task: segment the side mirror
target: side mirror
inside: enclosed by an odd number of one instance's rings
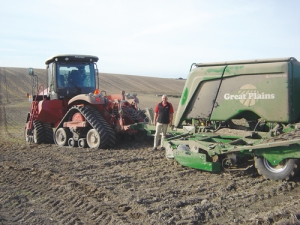
[[[29,68],[28,71],[29,75],[34,76],[34,69],[33,68]]]

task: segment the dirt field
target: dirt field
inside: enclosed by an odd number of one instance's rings
[[[11,143],[6,139],[0,139],[0,224],[14,225],[25,224],[147,224],[275,224],[300,224],[300,179],[299,174],[293,181],[274,181],[264,180],[253,167],[245,171],[212,173],[188,168],[177,165],[174,161],[166,159],[164,151],[152,151],[153,138],[149,137],[144,143],[131,140],[121,140],[114,149],[103,149],[99,150],[64,147],[59,147],[55,145],[28,145],[22,140],[14,139]],[[140,95],[140,108],[153,107],[161,99],[152,95]],[[22,131],[24,124],[12,126],[9,119],[2,111],[1,120],[3,124],[1,129],[6,131],[12,127],[17,131]],[[16,110],[14,105],[7,104],[2,107],[7,115],[11,115]],[[169,98],[177,109],[179,98]],[[4,117],[9,120],[3,122]],[[10,131],[10,135],[17,136]]]
[[[300,214],[299,189],[299,176],[293,181],[286,182],[265,180],[257,174],[254,169],[230,174],[225,172],[214,174],[180,166],[166,159],[163,151],[151,151],[152,142],[151,138],[142,143],[124,141],[120,143],[112,150],[93,150],[64,147],[58,147],[54,145],[27,145],[22,143],[10,145],[5,143],[1,144],[0,169],[0,224],[299,224]]]

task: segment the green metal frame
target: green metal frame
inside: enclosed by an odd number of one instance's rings
[[[195,134],[186,132],[172,137],[165,140],[163,145],[166,149],[166,158],[174,158],[182,165],[193,168],[209,171],[220,171],[220,162],[215,162],[211,159],[215,156],[225,155],[233,153],[239,156],[249,155],[254,156],[262,156],[268,160],[271,165],[276,166],[283,160],[289,158],[300,158],[300,138],[292,140],[278,141],[270,143],[263,143],[267,137],[267,133],[256,133],[254,138],[228,135],[217,135],[213,133],[199,133]],[[179,150],[176,148],[180,145],[184,145],[189,146],[188,150]],[[256,138],[258,137],[264,137],[262,138]]]

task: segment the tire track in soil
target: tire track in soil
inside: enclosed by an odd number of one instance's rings
[[[274,182],[262,179],[255,171],[215,174],[187,168],[176,164],[172,161],[166,159],[163,151],[151,152],[152,140],[143,143],[129,142],[118,144],[115,150],[74,149],[67,147],[60,148],[54,145],[16,145],[12,147],[3,145],[0,157],[0,181],[1,187],[0,202],[0,221],[4,224],[149,224],[233,224],[265,224],[283,221],[296,222],[300,218],[299,195],[299,180],[287,182]]]
[[[102,203],[100,208],[94,208],[94,205],[98,205],[98,200],[92,196],[89,187],[82,187],[81,183],[71,182],[62,182],[61,177],[57,177],[53,174],[45,172],[33,172],[16,170],[11,168],[2,173],[1,171],[1,177],[12,177],[12,179],[1,180],[1,184],[5,187],[10,188],[14,188],[13,196],[7,197],[7,195],[1,196],[0,198],[3,205],[7,205],[16,212],[10,216],[12,218],[4,219],[17,223],[26,223],[26,221],[37,222],[40,224],[54,224],[58,223],[65,224],[75,224],[83,222],[87,224],[95,224],[101,221],[107,223],[110,221],[114,223],[121,221],[112,211],[111,207]],[[38,217],[49,218],[46,220],[30,221],[32,216]],[[35,209],[34,205],[37,201],[39,207]],[[109,215],[114,215],[114,218],[113,218]],[[83,220],[81,217],[83,214]]]

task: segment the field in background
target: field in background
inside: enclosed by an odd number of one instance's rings
[[[28,68],[2,68],[0,70],[0,136],[1,140],[14,140],[18,141],[23,139],[23,134],[26,118],[30,108],[30,103],[27,98],[27,93],[32,93],[32,80],[28,73]],[[100,73],[99,76],[100,90],[109,94],[121,93],[123,89],[126,93],[137,94],[140,103],[138,105],[141,109],[148,108],[154,108],[161,99],[160,95],[165,94],[176,97],[169,97],[170,102],[174,105],[174,109],[176,110],[185,81],[185,80],[165,78],[160,78],[139,76],[116,74]],[[38,83],[45,85],[46,83],[46,69],[35,69],[35,73],[38,77]]]

